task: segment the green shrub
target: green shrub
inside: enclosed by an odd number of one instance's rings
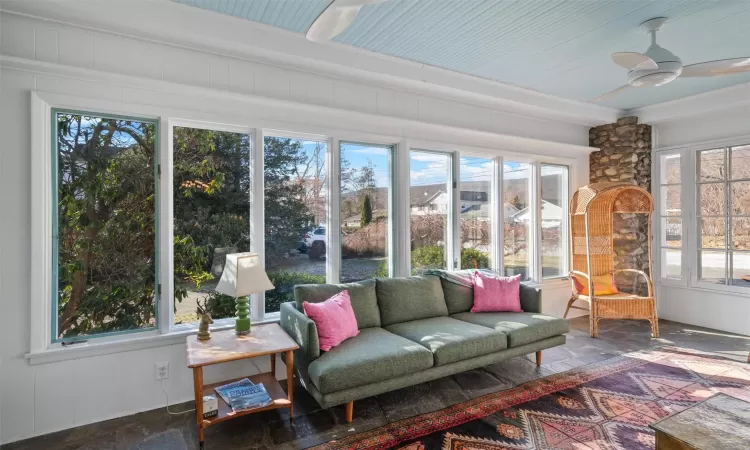
[[[471,269],[475,268],[474,262],[476,258],[477,268],[490,268],[490,259],[488,254],[484,252],[478,250],[474,248],[462,248],[461,253],[461,269]]]
[[[446,268],[446,263],[444,257],[444,251],[443,247],[437,246],[426,246],[411,251],[411,260],[412,274],[416,275],[426,268]],[[490,267],[490,259],[488,254],[473,248],[465,248],[461,250],[461,269],[468,269],[474,268],[474,260],[476,259],[479,268],[486,268]],[[380,265],[375,277],[388,277],[387,261],[383,260]]]
[[[314,275],[296,272],[271,272],[267,274],[275,289],[265,292],[265,313],[280,311],[280,304],[285,302],[294,301],[294,286],[301,284],[323,284],[327,281],[324,275]]]
[[[411,253],[411,266],[412,274],[418,274],[422,269],[429,268],[442,268],[446,267],[446,264],[443,247],[437,246],[426,246],[415,249]]]

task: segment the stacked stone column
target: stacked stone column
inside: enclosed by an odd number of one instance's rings
[[[637,185],[651,192],[651,126],[644,124],[638,124],[638,118],[634,116],[619,118],[615,123],[602,125],[590,129],[589,140],[591,146],[600,148],[600,152],[591,152],[590,157],[590,182],[625,182]],[[635,268],[649,273],[647,219],[645,215],[624,214],[615,216],[613,233],[615,257],[615,268]],[[645,285],[637,280],[633,274],[624,273],[617,276],[616,281],[619,288],[624,291],[645,294],[646,290]]]

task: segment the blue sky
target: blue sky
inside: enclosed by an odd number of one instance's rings
[[[358,170],[369,163],[374,165],[376,180],[377,187],[387,187],[389,174],[389,157],[390,147],[366,144],[342,143],[342,157],[349,161],[351,168]],[[414,150],[410,155],[410,181],[412,186],[447,183],[450,160],[448,154]],[[491,181],[493,163],[489,157],[461,157],[460,172],[460,181]],[[504,161],[505,179],[528,177],[528,165],[510,161]],[[308,154],[312,154],[316,141],[303,141],[303,147]]]

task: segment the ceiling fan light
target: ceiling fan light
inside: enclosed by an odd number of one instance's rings
[[[672,81],[678,77],[678,73],[667,71],[657,71],[640,76],[631,80],[630,84],[635,87],[653,87],[662,85]]]

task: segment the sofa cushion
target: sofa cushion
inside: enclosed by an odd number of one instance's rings
[[[469,287],[441,277],[441,282],[444,293],[445,300],[449,313],[452,314],[463,312],[467,312],[473,307],[474,298],[473,287]]]
[[[472,324],[447,317],[436,317],[389,325],[386,330],[420,344],[433,353],[436,366],[443,365],[503,350],[507,348],[506,336],[502,333],[483,326]]]
[[[451,318],[473,324],[484,326],[504,333],[507,337],[508,348],[516,347],[565,333],[569,331],[569,325],[568,320],[536,313],[516,312],[497,312],[475,313],[468,312],[451,315]]]
[[[306,285],[299,285],[295,286],[295,300],[299,310],[303,311],[303,302],[318,303],[322,302],[330,298],[334,295],[344,290],[348,290],[351,302],[359,329],[371,327],[379,327],[381,322],[376,295],[376,281],[373,279],[353,283],[333,285],[334,284]]]
[[[432,353],[416,343],[391,333],[381,328],[367,328],[360,331],[359,335],[348,339],[328,352],[322,352],[320,356],[308,366],[308,375],[320,392],[325,394],[389,379],[428,369],[433,366],[433,357]]]
[[[442,316],[448,316],[448,310],[445,302],[442,288],[439,278],[434,276],[414,276],[402,278],[378,278],[376,287],[377,297],[382,326],[426,318]]]

